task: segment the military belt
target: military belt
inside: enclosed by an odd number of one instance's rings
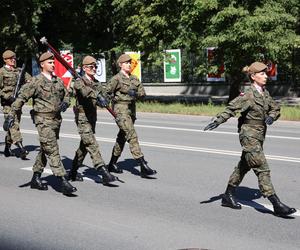
[[[245,119],[244,124],[253,125],[261,125],[265,126],[265,122],[262,120],[246,120]]]
[[[55,112],[36,112],[35,110],[34,114],[38,116],[49,118],[55,118],[59,116],[59,113]]]

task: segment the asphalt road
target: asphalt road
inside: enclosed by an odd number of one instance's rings
[[[210,117],[139,113],[136,127],[144,155],[150,166],[158,171],[157,179],[142,179],[139,175],[139,168],[131,156],[127,145],[118,164],[124,169],[124,173],[118,176],[126,183],[119,183],[114,187],[103,186],[93,167],[88,155],[80,172],[86,177],[83,183],[74,183],[78,190],[75,197],[66,197],[60,193],[58,183],[47,166],[42,178],[49,184],[49,191],[30,190],[29,184],[32,174],[31,169],[39,146],[36,130],[31,121],[26,106],[21,125],[25,144],[30,153],[27,161],[12,157],[6,158],[3,154],[3,144],[0,149],[0,249],[118,249],[122,250],[165,249],[175,250],[180,249],[300,249],[300,189],[300,157],[299,153],[300,139],[300,122],[278,121],[269,128],[265,146],[265,151],[271,170],[273,183],[278,195],[286,204],[297,208],[297,213],[289,218],[274,217],[269,201],[261,196],[257,186],[257,179],[253,172],[249,172],[237,191],[238,198],[244,207],[239,211],[220,206],[221,195],[225,190],[229,176],[239,159],[241,150],[236,131],[237,119],[232,119],[211,132],[202,132],[203,127],[210,121]],[[66,169],[70,169],[73,156],[79,142],[79,138],[74,121],[73,113],[69,110],[65,113],[59,141],[61,156]],[[99,111],[96,135],[105,161],[108,162],[118,129],[110,115],[104,111]],[[4,132],[0,129],[0,142],[4,141]],[[0,121],[4,121],[2,113]]]

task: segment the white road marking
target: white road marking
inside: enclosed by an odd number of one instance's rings
[[[164,144],[148,142],[140,141],[140,145],[145,146],[159,148],[178,150],[187,151],[198,152],[216,154],[223,155],[236,156],[240,156],[241,152],[237,151],[223,150],[197,147],[180,145],[168,144]],[[284,156],[272,155],[266,155],[266,158],[270,160],[282,161],[287,162],[291,162],[300,163],[300,158]],[[60,137],[64,138],[79,139],[81,138],[78,134],[74,134],[60,133]],[[99,141],[113,143],[115,142],[115,139],[111,138],[97,137],[95,138]],[[27,134],[37,134],[37,130],[33,130],[21,129],[21,132]],[[0,130],[1,132],[1,127]]]
[[[273,212],[273,206],[269,204],[265,204],[251,201],[239,200],[239,201],[242,206],[242,207],[255,208],[255,209],[268,211],[269,210]],[[289,216],[300,216],[300,209],[296,209],[297,211],[293,214]]]

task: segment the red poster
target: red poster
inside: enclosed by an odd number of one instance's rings
[[[269,60],[269,62],[268,60],[265,64],[268,66],[267,73],[268,77],[273,80],[277,80],[277,64],[276,64]]]
[[[207,81],[225,81],[225,69],[224,64],[220,64],[222,65],[218,68],[218,72],[216,73],[208,73],[207,76]],[[208,63],[212,65],[216,63],[213,62],[216,60],[215,55],[215,47],[211,47],[207,48],[207,57]]]
[[[55,58],[55,74],[62,79],[66,88],[69,88],[72,78],[72,76],[70,72]],[[68,50],[63,50],[65,51],[60,51],[60,54],[62,58],[64,58],[73,68],[73,54]]]

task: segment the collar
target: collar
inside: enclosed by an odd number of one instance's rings
[[[129,73],[128,75],[125,71],[121,70],[120,69],[120,73],[127,78],[131,78],[130,77],[131,74]]]
[[[51,81],[53,76],[50,74],[46,74],[48,73],[41,72],[42,76],[43,74],[47,79]]]
[[[14,67],[12,66],[6,65],[6,63],[4,67],[9,70],[14,70]]]
[[[259,84],[254,83],[253,85],[257,91],[261,94],[264,94],[264,90],[265,88],[258,85]]]
[[[93,77],[88,76],[90,75],[85,74],[85,77],[91,82],[93,82],[95,78]]]

